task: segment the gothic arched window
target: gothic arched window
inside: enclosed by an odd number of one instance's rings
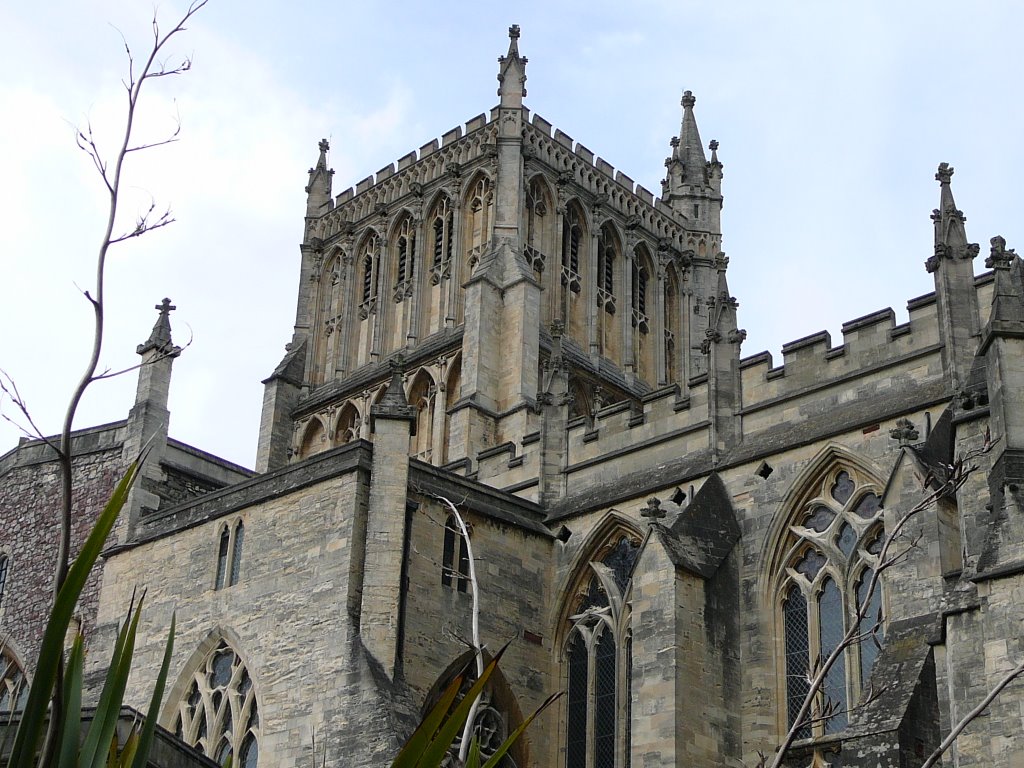
[[[493,213],[493,194],[490,179],[481,174],[470,187],[463,212],[464,226],[464,270],[463,279],[468,279],[490,239],[491,220]]]
[[[616,273],[619,251],[618,238],[612,226],[607,223],[601,227],[598,238],[598,255],[597,298],[598,305],[610,313],[615,313],[616,295]]]
[[[239,656],[223,639],[195,672],[186,696],[179,704],[174,726],[176,736],[223,766],[230,756],[233,766],[240,768],[256,768],[259,754],[260,722],[254,687],[249,671]]]
[[[238,521],[233,528],[227,525],[223,526],[219,537],[216,574],[214,588],[219,590],[227,586],[233,586],[239,582],[242,559],[245,530],[242,522]]]
[[[855,703],[866,683],[877,654],[882,634],[880,588],[868,597],[868,586],[882,546],[882,512],[875,486],[866,476],[845,467],[838,467],[825,474],[799,512],[786,538],[785,550],[788,554],[781,577],[780,600],[784,638],[785,694],[788,727],[792,727],[809,691],[808,671],[835,651],[856,617],[859,606],[868,601],[867,609],[857,628],[867,639],[846,647],[825,677],[823,691],[812,712],[813,722],[802,725],[797,738],[836,733],[847,727],[849,707]],[[822,720],[821,713],[835,713]]]
[[[642,333],[647,333],[649,329],[647,298],[649,279],[649,273],[646,266],[641,260],[641,256],[638,252],[634,257],[632,264],[632,324]]]
[[[29,687],[23,671],[12,654],[5,649],[0,649],[0,715],[8,715],[22,710],[27,702]]]
[[[627,600],[628,586],[639,550],[639,539],[620,531],[597,553],[597,557],[588,564],[589,576],[581,581],[572,611],[563,657],[566,667],[566,683],[565,768],[623,768],[629,764],[629,724],[631,673],[630,609]]]
[[[453,238],[454,215],[448,198],[442,196],[435,204],[428,219],[430,223],[432,244],[431,266],[430,271],[432,284],[437,284],[443,278],[447,278],[450,274],[450,264],[453,248]]]
[[[580,272],[580,251],[583,244],[583,236],[584,232],[583,219],[576,205],[570,204],[563,215],[561,263],[562,270],[561,277],[562,285],[577,293],[581,291]]]
[[[378,269],[380,241],[376,234],[371,232],[365,239],[359,251],[357,262],[359,266],[360,282],[360,318],[365,319],[375,308],[377,273]]]
[[[394,255],[394,266],[395,282],[393,288],[395,301],[399,302],[412,295],[412,280],[415,270],[415,250],[416,244],[415,225],[411,216],[406,216],[400,225],[395,236]]]

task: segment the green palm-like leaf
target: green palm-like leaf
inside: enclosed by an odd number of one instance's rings
[[[406,743],[392,764],[391,768],[414,768],[422,754],[430,743],[455,699],[465,678],[465,670],[457,675],[448,686],[435,706],[425,716],[416,730]]]
[[[434,738],[427,747],[416,764],[417,768],[436,768],[440,764],[451,745],[456,735],[463,727],[474,702],[498,664],[508,646],[507,642],[498,652],[451,714],[443,723]]]
[[[80,760],[80,768],[104,768],[103,750],[107,744],[112,744],[115,739],[115,731],[131,666],[137,632],[143,601],[141,596],[124,628],[123,627],[115,647],[115,652],[88,735],[82,749]]]
[[[83,672],[83,641],[81,633],[75,636],[67,666],[67,675],[65,679],[65,697],[63,706],[61,744],[58,761],[59,768],[74,768],[77,764],[78,751],[81,735],[81,715]]]
[[[148,755],[152,742],[159,711],[165,688],[172,656],[176,626],[176,614],[172,612],[171,623],[167,639],[161,668],[151,699],[147,715],[138,740],[138,750],[134,758],[131,762],[132,768],[146,768]],[[128,765],[127,760],[123,764]]]
[[[56,599],[42,639],[35,673],[9,760],[8,765],[19,768],[33,763],[47,718],[47,707],[55,683],[59,662],[62,657],[64,640],[79,597],[88,577],[123,506],[137,474],[139,461],[132,463],[99,516],[95,525],[70,569]]]
[[[551,695],[525,720],[508,737],[494,754],[487,761],[482,768],[496,768],[499,762],[522,735],[530,724],[549,706],[561,696],[565,693],[560,691]],[[468,764],[466,768],[471,768]]]

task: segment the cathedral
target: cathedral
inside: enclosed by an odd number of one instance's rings
[[[469,658],[476,599],[481,639],[490,653],[510,643],[473,722],[487,755],[553,691],[566,693],[531,726],[503,763],[521,768],[751,768],[797,727],[785,764],[796,768],[917,767],[1024,655],[1024,285],[1021,260],[997,234],[982,257],[953,198],[952,166],[938,165],[933,253],[921,255],[935,292],[909,299],[905,324],[889,308],[846,321],[839,341],[823,331],[785,344],[779,361],[766,352],[745,357],[720,226],[723,172],[716,141],[702,142],[689,90],[657,196],[525,107],[527,66],[514,25],[498,68],[498,104],[338,193],[324,140],[309,172],[294,328],[281,361],[268,360],[255,470],[238,466],[170,437],[167,399],[176,357],[168,299],[144,343],[136,399],[124,420],[75,432],[75,541],[80,541],[127,465],[146,444],[153,447],[74,618],[88,646],[87,679],[95,687],[134,589],[147,590],[127,705],[145,710],[173,612],[178,626],[155,761],[163,766],[235,765],[264,768],[384,766]],[[57,468],[44,442],[25,440],[0,458],[0,712],[17,710],[40,643],[55,550]],[[1024,685],[1013,682],[962,732],[943,766],[1024,767]],[[808,675],[838,652],[807,717]],[[971,458],[955,489],[948,481],[965,455]]]

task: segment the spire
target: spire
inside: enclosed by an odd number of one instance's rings
[[[678,143],[673,147],[673,159],[681,161],[683,165],[683,182],[692,185],[702,185],[706,183],[705,172],[707,163],[693,110],[696,100],[691,91],[685,90],[681,100],[683,114]]]
[[[169,318],[169,313],[176,309],[169,298],[164,298],[160,304],[154,306],[159,312],[159,316],[153,327],[148,339],[137,347],[137,354],[142,355],[151,350],[162,352],[171,352],[173,348]]]
[[[526,78],[526,66],[528,59],[520,56],[518,48],[518,40],[520,36],[520,26],[514,23],[509,29],[509,47],[506,56],[499,57],[499,72],[497,76],[499,84],[497,92],[502,107],[520,107],[527,93],[525,86]]]
[[[720,233],[720,211],[722,206],[721,183],[723,167],[717,157],[718,141],[713,141],[708,145],[712,152],[711,162],[707,161],[694,114],[696,99],[691,91],[687,90],[683,94],[681,101],[683,112],[679,135],[671,139],[672,154],[664,161],[668,172],[662,184],[663,199],[677,211],[691,221],[694,229],[716,233]]]
[[[961,393],[967,383],[977,348],[980,319],[974,279],[973,259],[978,253],[980,247],[967,241],[964,213],[957,209],[951,187],[951,180],[954,170],[947,162],[939,163],[935,177],[940,185],[939,207],[930,214],[934,225],[934,253],[925,262],[926,269],[934,276],[938,309],[944,371],[953,393]]]
[[[316,216],[323,212],[324,207],[329,205],[332,194],[332,179],[334,171],[327,168],[327,153],[330,147],[327,138],[319,140],[319,156],[315,167],[309,169],[309,180],[305,190],[307,194],[307,217]]]
[[[934,272],[938,267],[939,261],[944,258],[955,259],[972,259],[979,253],[979,245],[968,243],[965,228],[966,218],[961,210],[957,210],[951,187],[951,178],[955,169],[945,162],[939,164],[935,177],[940,183],[940,207],[933,210],[931,217],[934,224],[934,254],[926,263],[929,272]]]

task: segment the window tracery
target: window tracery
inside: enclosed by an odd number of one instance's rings
[[[0,654],[0,715],[15,713],[21,711],[27,702],[29,687],[22,669],[12,654],[6,649],[1,649]]]
[[[465,271],[464,278],[468,278],[481,257],[490,237],[490,231],[493,202],[493,194],[490,180],[482,174],[471,187],[467,200],[467,204],[464,215],[465,223]]]
[[[639,539],[620,530],[587,566],[591,574],[582,581],[577,592],[563,656],[566,666],[565,768],[622,768],[629,765],[629,724],[631,677],[630,607],[627,600],[629,583],[639,551]]]
[[[851,468],[837,467],[826,473],[802,507],[783,544],[788,554],[780,581],[781,622],[784,636],[785,697],[788,727],[792,727],[809,691],[808,671],[837,649],[863,601],[870,600],[865,616],[858,621],[860,634],[883,635],[881,584],[868,599],[868,586],[880,552],[883,533],[880,500],[870,479]],[[835,714],[800,727],[798,739],[841,732],[848,724],[848,709],[857,701],[879,651],[873,637],[845,648],[825,677],[822,694],[814,709]]]
[[[187,693],[179,704],[174,723],[174,733],[181,739],[223,766],[230,756],[233,766],[240,768],[257,768],[259,755],[260,719],[252,678],[244,662],[223,639],[195,672]]]
[[[598,239],[598,267],[597,302],[606,312],[614,314],[616,305],[615,275],[618,259],[618,239],[610,225],[606,224],[601,227]]]

